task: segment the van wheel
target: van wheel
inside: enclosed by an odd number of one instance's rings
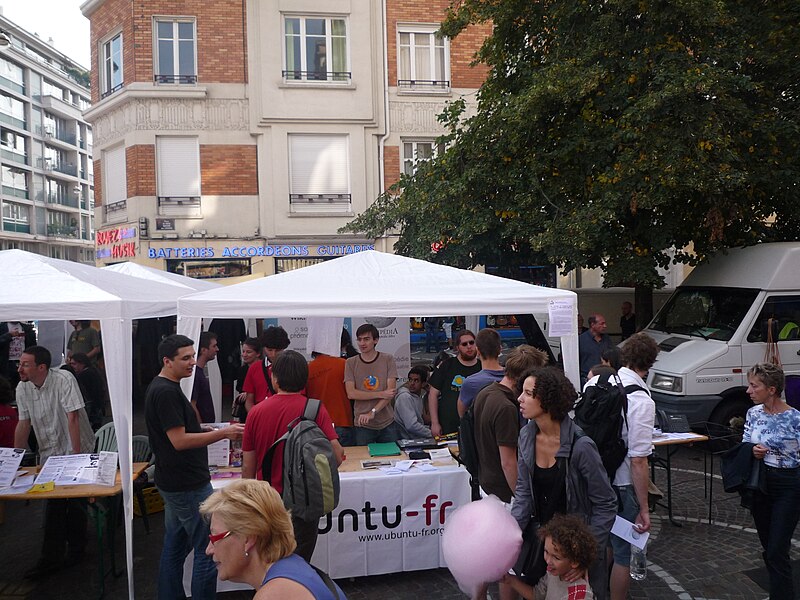
[[[708,436],[712,438],[711,445],[713,451],[718,451],[728,449],[741,442],[747,410],[753,405],[749,400],[737,399],[729,399],[715,409],[708,424]]]

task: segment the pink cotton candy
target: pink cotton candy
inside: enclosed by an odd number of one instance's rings
[[[462,506],[449,516],[446,523],[442,541],[444,559],[450,571],[464,593],[473,596],[478,586],[483,583],[497,581],[513,566],[518,556],[522,542],[522,533],[516,521],[502,502],[494,496]]]

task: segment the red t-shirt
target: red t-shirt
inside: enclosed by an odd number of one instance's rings
[[[254,393],[254,403],[257,404],[266,398],[272,395],[264,375],[264,365],[263,360],[259,360],[250,365],[243,384],[242,389],[245,393]],[[271,365],[266,367],[268,375],[271,375]]]
[[[301,415],[305,409],[306,397],[300,394],[276,394],[259,403],[248,415],[243,436],[242,448],[244,452],[256,452],[256,479],[262,479],[261,467],[265,454],[272,444],[286,432],[289,423]],[[283,443],[275,449],[272,461],[270,483],[275,490],[282,493],[282,467]],[[321,405],[316,421],[325,436],[330,440],[338,439],[331,419],[324,405]]]
[[[13,406],[0,404],[0,447],[14,448],[14,437],[15,431],[18,421],[18,416],[17,411]]]
[[[346,360],[343,358],[324,355],[319,355],[308,364],[309,372],[306,390],[308,397],[320,399],[328,411],[335,425],[343,427],[353,427],[353,410],[344,383],[344,376]]]

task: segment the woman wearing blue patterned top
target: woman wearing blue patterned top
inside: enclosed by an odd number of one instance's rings
[[[764,552],[763,556],[770,579],[770,600],[795,600],[790,559],[791,540],[800,516],[800,411],[789,406],[781,397],[785,384],[785,377],[781,368],[768,363],[761,363],[753,366],[748,372],[748,394],[755,405],[747,413],[743,441],[754,444],[753,454],[756,459],[763,460],[766,473],[766,495],[756,491],[751,510]]]

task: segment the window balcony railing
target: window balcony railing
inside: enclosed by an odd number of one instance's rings
[[[26,154],[22,152],[4,147],[0,148],[0,156],[5,159],[14,162],[25,165],[28,165],[28,159]]]
[[[77,238],[79,234],[78,226],[65,225],[63,224],[47,224],[47,236],[62,237]]]
[[[340,83],[350,83],[352,76],[352,72],[336,71],[312,71],[290,70],[282,70],[282,76],[286,82],[302,81],[307,82],[321,82],[328,81]]]
[[[63,193],[49,192],[46,196],[47,202],[51,204],[58,204],[64,206],[68,206],[74,208],[78,208],[78,200],[73,195],[72,197],[67,193]]]
[[[21,95],[25,95],[25,89],[24,85],[14,81],[0,75],[0,85]]]
[[[72,176],[77,177],[78,171],[77,166],[73,163],[64,163],[56,162],[52,164],[52,170],[68,175]]]
[[[0,111],[0,122],[1,122],[17,127],[21,129],[27,129],[27,125],[25,120],[16,118],[6,114]]]
[[[123,82],[109,89],[102,92],[100,97],[103,99],[122,89],[124,86]]]
[[[323,205],[338,204],[350,204],[351,200],[351,194],[289,194],[290,205],[296,205],[300,204],[304,205],[313,204]]]
[[[123,217],[124,213],[121,211],[126,211],[127,207],[127,200],[122,200],[107,204],[103,206],[104,211],[106,220],[110,220]]]
[[[164,84],[197,84],[197,75],[185,75],[163,74],[155,74],[154,79],[155,83]]]
[[[22,223],[13,221],[9,221],[4,219],[3,222],[3,230],[7,232],[24,233],[30,233],[30,223]]]
[[[24,188],[19,188],[11,186],[6,185],[2,185],[2,192],[4,195],[13,196],[26,199],[29,199],[29,193],[28,189]]]
[[[398,82],[398,89],[404,91],[433,91],[442,92],[450,90],[450,80],[422,80],[400,79]]]

